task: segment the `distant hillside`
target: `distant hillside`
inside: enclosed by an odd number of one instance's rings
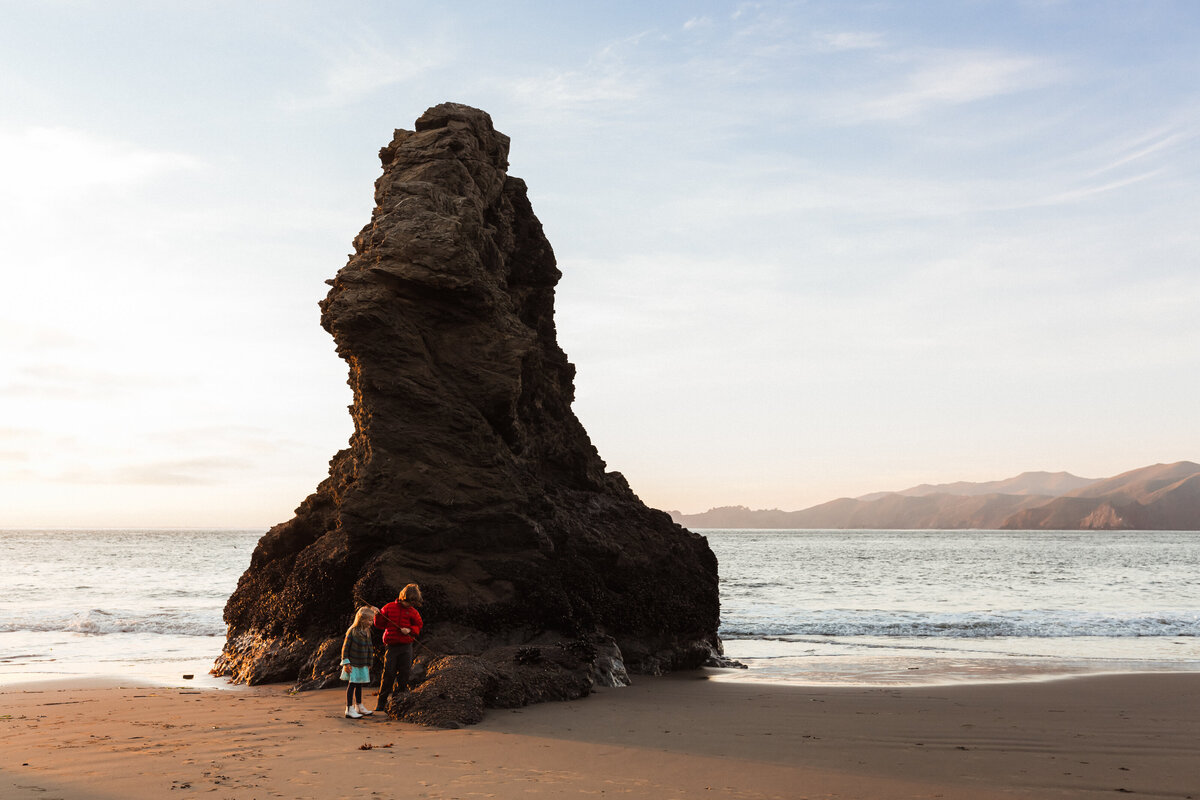
[[[1132,471],[1094,483],[1084,488],[1052,500],[1039,507],[1026,509],[1012,517],[1002,527],[1014,529],[1123,529],[1200,530],[1200,466],[1191,462],[1179,462],[1171,465],[1156,465]]]
[[[944,494],[962,496],[975,496],[991,494],[1060,496],[1096,483],[1096,479],[1082,478],[1066,472],[1025,472],[1015,477],[1003,480],[977,483],[963,482],[936,485],[924,484],[898,492],[878,492],[857,498],[866,502],[894,494],[909,496],[925,496],[935,494]]]
[[[1200,530],[1200,464],[1185,462],[1140,468],[1107,479],[1087,479],[1065,473],[1027,472],[1007,480],[978,483],[962,482],[938,485],[922,485],[898,492],[875,493],[856,498],[842,498],[799,511],[753,510],[743,506],[718,507],[699,514],[670,513],[677,522],[692,528],[841,529],[1105,529]]]

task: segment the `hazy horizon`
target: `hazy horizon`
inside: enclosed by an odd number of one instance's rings
[[[0,527],[265,527],[284,521],[321,480],[352,431],[345,367],[319,323],[318,303],[370,216],[378,150],[430,106],[449,100],[483,108],[512,140],[510,173],[523,179],[563,271],[555,305],[559,342],[577,368],[575,411],[604,459],[649,506],[691,513],[725,505],[788,509],[926,483],[996,480],[1033,470],[1099,477],[1200,454],[1200,289],[1199,6],[1188,2],[704,2],[583,6],[539,2],[429,7],[415,3],[188,5],[85,1],[6,4],[0,61],[8,78],[0,87],[0,255],[8,300],[0,324]]]

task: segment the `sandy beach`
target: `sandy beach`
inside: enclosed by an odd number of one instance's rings
[[[340,690],[289,694],[283,685],[223,690],[178,687],[142,687],[102,681],[13,685],[0,690],[0,796],[14,800],[150,798],[201,796],[225,798],[344,798],[381,797],[455,798],[576,797],[677,798],[1109,798],[1119,793],[1145,797],[1200,798],[1200,674],[1137,674],[1023,683],[906,688],[801,688],[709,680],[701,673],[639,680],[629,689],[600,691],[586,700],[491,712],[481,725],[461,730],[428,730],[375,717],[357,721],[344,719]]]

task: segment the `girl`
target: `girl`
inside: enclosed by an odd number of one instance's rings
[[[370,683],[369,669],[374,656],[371,632],[373,620],[380,610],[370,605],[358,608],[352,626],[347,630],[342,649],[342,665],[341,680],[348,680],[346,718],[356,719],[373,714],[362,703],[362,687]]]
[[[383,673],[376,711],[386,712],[388,699],[394,690],[406,692],[413,658],[413,643],[423,627],[423,622],[417,607],[423,602],[418,584],[409,583],[400,591],[397,600],[385,605],[374,618],[374,626],[384,630],[383,639],[386,649]]]

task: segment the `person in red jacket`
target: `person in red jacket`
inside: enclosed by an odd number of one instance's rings
[[[409,584],[399,591],[398,599],[383,606],[373,620],[374,626],[383,630],[383,642],[386,647],[383,673],[376,711],[386,712],[387,702],[395,687],[400,692],[406,692],[413,658],[413,642],[422,629],[423,621],[416,607],[421,605],[422,600],[419,585]]]

